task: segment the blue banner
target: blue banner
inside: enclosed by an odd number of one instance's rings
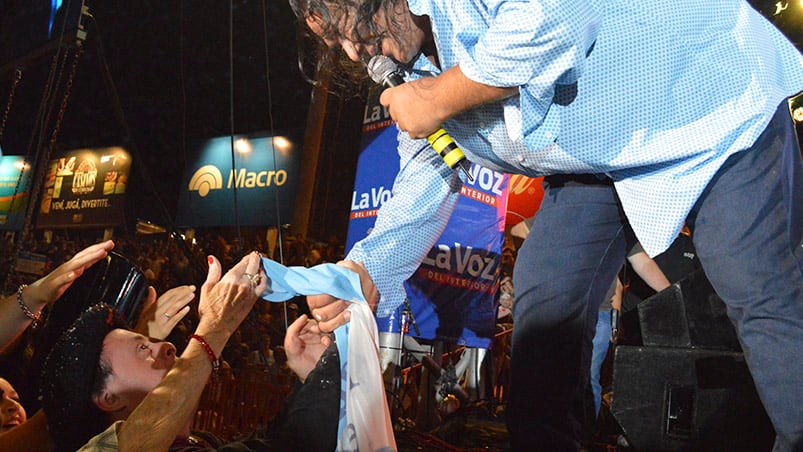
[[[474,183],[466,183],[461,190],[461,196],[446,229],[414,275],[404,285],[421,335],[411,329],[409,334],[424,339],[439,340],[474,347],[489,347],[495,331],[496,298],[499,282],[499,267],[504,231],[508,176],[473,164],[471,171],[476,179]],[[352,201],[347,244],[348,249],[368,234],[375,221],[377,210],[391,195],[391,188],[399,168],[397,150],[397,132],[386,110],[379,105],[375,95],[368,100],[363,126],[363,147],[359,160]],[[379,320],[379,332],[399,332],[401,305],[395,314]]]
[[[17,256],[17,260],[15,266],[15,271],[39,276],[43,276],[47,273],[48,267],[48,258],[46,255],[24,251],[20,251]]]
[[[178,227],[248,226],[266,226],[290,221],[298,177],[298,162],[301,149],[299,132],[273,136],[262,134],[235,136],[233,140],[228,136],[211,139],[204,144],[195,163],[187,168],[179,198],[176,223]]]
[[[363,149],[359,157],[354,189],[352,197],[349,226],[347,237],[347,249],[351,249],[355,243],[366,236],[374,224],[379,207],[391,196],[391,190],[394,180],[399,169],[399,157],[396,151],[397,141],[395,127],[386,127],[381,130],[372,133],[370,139],[366,140],[366,134],[363,138]]]
[[[0,230],[19,230],[23,229],[25,211],[28,205],[30,196],[29,188],[31,176],[30,167],[22,156],[0,156]]]
[[[461,345],[486,348],[491,344],[495,331],[496,307],[496,296],[499,284],[499,267],[504,234],[505,205],[508,179],[506,175],[473,164],[471,171],[475,177],[475,182],[463,184],[460,197],[446,229],[414,275],[404,285],[421,333],[419,337],[440,340]],[[402,315],[400,309],[395,316]]]

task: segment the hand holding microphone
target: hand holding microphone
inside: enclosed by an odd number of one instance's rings
[[[428,136],[427,139],[434,150],[440,155],[450,168],[454,169],[458,168],[464,172],[469,182],[473,182],[473,177],[470,172],[470,168],[471,164],[454,141],[442,127]],[[372,57],[367,66],[368,72],[371,77],[374,81],[387,87],[393,87],[401,85],[404,81],[395,62],[389,58],[383,55],[377,55]]]

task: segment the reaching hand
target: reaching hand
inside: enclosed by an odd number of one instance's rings
[[[221,278],[222,268],[220,262],[213,256],[208,257],[210,266],[206,282],[201,287],[199,307],[200,322],[196,332],[206,338],[211,345],[213,335],[215,340],[220,349],[214,350],[218,356],[226,342],[252,308],[259,295],[263,293],[267,286],[267,279],[261,266],[261,258],[257,252],[253,252],[247,255]]]
[[[164,340],[190,310],[189,303],[195,298],[195,285],[185,285],[173,288],[165,292],[157,299],[155,289],[151,286],[148,291],[148,295],[138,321],[135,331],[154,339]]]
[[[321,356],[326,349],[332,342],[331,337],[321,331],[316,321],[309,319],[305,314],[298,318],[288,327],[284,341],[284,346],[288,360],[287,364],[298,376],[301,381],[304,382],[309,373],[314,369]]]
[[[86,269],[107,256],[109,251],[114,247],[114,243],[110,240],[92,245],[75,254],[72,258],[55,269],[47,275],[31,284],[23,290],[23,299],[33,309],[52,303],[61,297],[77,278],[81,276]]]
[[[307,303],[313,316],[318,321],[320,329],[326,332],[330,332],[349,321],[350,317],[350,313],[345,309],[348,307],[348,302],[343,300],[339,300],[327,294],[307,296]],[[374,309],[379,297],[379,293],[363,263],[358,263],[344,259],[336,264],[353,271],[359,275],[363,294],[365,298],[372,310]]]

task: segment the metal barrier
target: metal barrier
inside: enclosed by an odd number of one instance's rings
[[[273,375],[261,369],[250,368],[237,371],[233,373],[229,370],[222,371],[217,377],[209,381],[201,397],[192,428],[196,430],[208,431],[225,440],[230,440],[268,425],[281,411],[294,386],[295,376]],[[429,415],[433,406],[429,395],[434,395],[432,371],[427,369],[420,363],[402,369],[399,394],[392,394],[391,409],[394,418],[420,419]],[[492,345],[485,357],[485,366],[491,366],[490,382],[485,382],[490,389],[490,402],[496,405],[504,405],[508,397],[511,328],[507,328],[496,334]],[[441,356],[440,366],[444,367],[459,359],[466,347],[461,347]],[[459,378],[459,382],[464,388],[466,379]],[[473,393],[465,390],[464,394]],[[435,363],[439,361],[429,359]]]
[[[284,406],[285,401],[293,389],[294,376],[276,376],[260,370],[246,369],[235,374],[230,371],[223,372],[216,378],[210,379],[201,397],[192,428],[196,430],[207,431],[223,439],[230,440],[240,435],[249,433],[265,426],[278,415]]]

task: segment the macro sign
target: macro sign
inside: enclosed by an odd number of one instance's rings
[[[107,227],[121,225],[124,221],[124,210],[125,196],[131,164],[131,156],[126,150],[120,147],[81,149],[67,152],[49,162],[44,178],[36,224],[37,229],[84,227]]]
[[[179,196],[176,224],[180,227],[251,226],[267,226],[290,221],[298,176],[298,155],[301,149],[299,140],[288,135],[259,135],[212,138],[203,144],[196,162],[187,169]]]

